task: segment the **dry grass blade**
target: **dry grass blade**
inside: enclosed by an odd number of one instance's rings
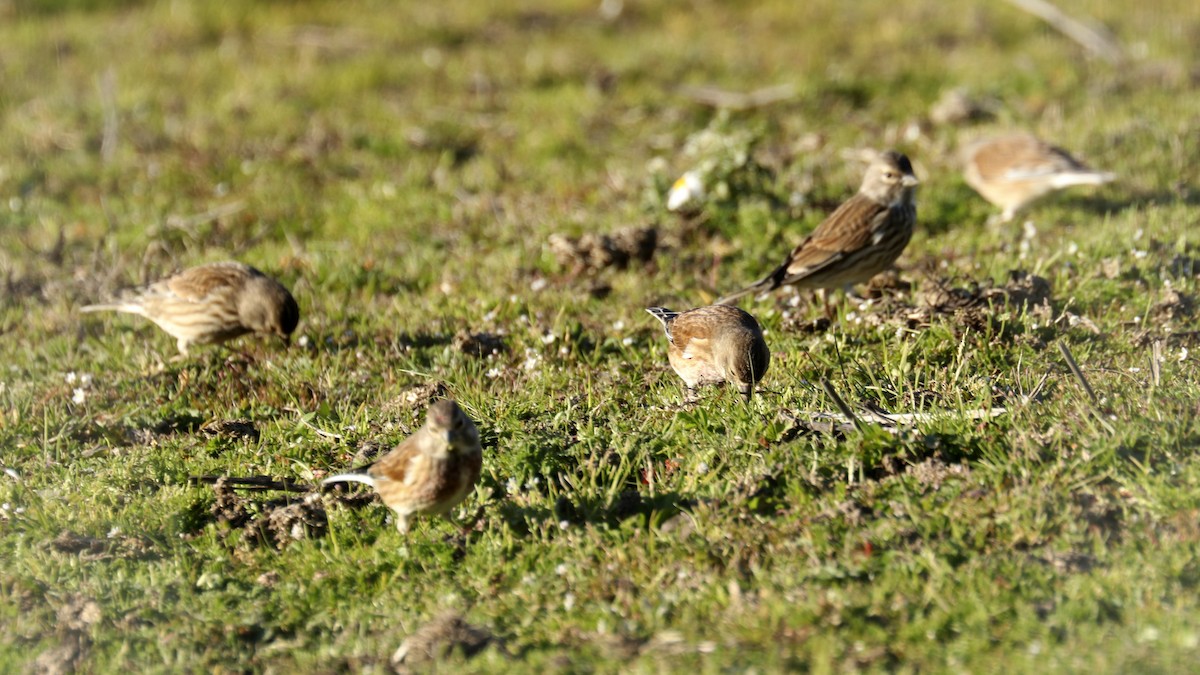
[[[1126,59],[1124,51],[1112,37],[1104,34],[1100,28],[1083,22],[1068,15],[1051,3],[1044,0],[1008,0],[1015,6],[1046,21],[1050,25],[1088,50],[1111,64],[1122,63]]]
[[[796,87],[791,84],[782,84],[759,89],[746,93],[724,90],[713,87],[691,86],[680,88],[680,94],[696,102],[716,108],[740,111],[764,106],[791,99],[797,95]]]
[[[1075,360],[1069,348],[1064,342],[1058,341],[1059,350],[1065,360],[1068,367],[1089,397],[1093,404],[1098,404],[1099,401],[1097,396]]]
[[[1064,342],[1058,341],[1058,347],[1070,370],[1087,394],[1092,404],[1091,410],[1093,415],[1100,424],[1111,436],[1115,431],[1112,426],[1104,419],[1103,414],[1099,409],[1099,399],[1074,358],[1069,348]]]
[[[856,428],[860,428],[861,424],[858,418],[850,407],[840,396],[830,381],[826,378],[822,378],[820,382],[822,387],[826,394],[834,403],[842,413],[846,420],[853,424]]]

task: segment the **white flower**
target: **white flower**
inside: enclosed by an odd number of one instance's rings
[[[704,200],[705,190],[698,173],[689,170],[676,180],[670,189],[667,196],[667,208],[671,211],[677,211],[683,207]]]
[[[557,565],[555,571],[557,575],[562,576],[566,574],[569,570],[568,566],[564,563]]]
[[[89,373],[84,373],[79,376],[81,383],[84,387],[89,387],[91,384],[93,379],[93,375]]]
[[[564,609],[568,611],[572,610],[575,605],[576,601],[576,596],[572,593],[566,593],[564,597],[563,604]]]
[[[630,346],[634,344],[634,339],[631,337],[626,337],[622,339],[622,344],[625,346]]]
[[[552,332],[546,332],[541,338],[542,343],[546,345],[551,344],[557,340],[557,336]]]
[[[502,374],[502,370],[498,368],[494,367],[485,372],[485,377],[492,379],[499,378]]]
[[[82,388],[75,388],[73,394],[72,398],[72,402],[77,404],[81,404],[85,402],[86,398],[86,391]]]
[[[77,381],[77,374],[73,371],[70,372],[65,375],[65,382],[68,384],[75,384]]]
[[[1182,362],[1187,359],[1189,354],[1189,350],[1185,347],[1181,347],[1178,359],[1181,363]]]
[[[298,346],[304,348],[308,347],[310,341],[308,335],[301,335],[297,342]]]

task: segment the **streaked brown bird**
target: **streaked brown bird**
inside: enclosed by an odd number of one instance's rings
[[[981,139],[966,145],[961,152],[966,182],[989,202],[1002,209],[999,220],[1006,222],[1011,221],[1018,211],[1039,198],[1051,192],[1078,185],[1100,185],[1116,179],[1114,173],[1093,171],[1063,150],[1024,132],[1000,137]]]
[[[646,311],[662,322],[669,342],[668,359],[674,371],[683,379],[688,391],[688,398],[692,398],[698,386],[728,382],[734,385],[748,403],[751,399],[755,384],[762,379],[770,364],[770,353],[759,325],[754,317],[740,308],[726,305],[712,305],[681,312],[675,312],[662,307],[650,307]]]
[[[450,520],[449,512],[471,493],[481,474],[482,458],[478,429],[454,400],[439,400],[429,408],[424,426],[372,464],[323,479],[322,485],[343,482],[359,482],[373,487],[384,503],[397,514],[397,529],[403,534],[408,533],[410,517],[414,514],[440,515]]]
[[[891,266],[910,241],[916,221],[915,188],[919,182],[907,157],[894,150],[877,154],[867,169],[858,193],[842,204],[799,244],[775,270],[758,282],[718,300],[716,304],[729,304],[745,295],[766,293],[786,285],[815,289],[835,289],[866,281]]]
[[[180,357],[186,357],[191,344],[218,344],[249,333],[275,335],[288,342],[299,321],[299,308],[294,298],[283,285],[251,266],[236,262],[218,262],[190,268],[147,286],[124,292],[121,298],[111,303],[84,306],[80,311],[89,312],[109,310],[140,315],[149,319],[176,339]]]

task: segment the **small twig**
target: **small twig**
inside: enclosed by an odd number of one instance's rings
[[[1029,394],[1025,396],[1025,400],[1031,402],[1036,402],[1044,387],[1052,374],[1046,371],[1034,388]]]
[[[826,378],[821,378],[820,383],[826,394],[834,403],[845,417],[847,421],[851,422],[856,428],[860,427],[860,423],[857,417],[849,406],[840,396],[834,388],[831,382]]]
[[[1070,370],[1079,382],[1089,397],[1093,404],[1100,404],[1097,396],[1084,375],[1066,344],[1061,340],[1057,343],[1061,354],[1062,354]]]
[[[797,93],[794,85],[787,83],[754,90],[748,93],[735,92],[711,87],[689,86],[683,87],[679,90],[680,94],[699,103],[716,108],[735,110],[745,110],[764,106],[793,98]]]
[[[202,484],[214,485],[223,480],[226,485],[242,489],[263,491],[270,490],[300,493],[310,492],[314,489],[312,485],[294,482],[288,479],[276,479],[265,475],[241,477],[210,475],[188,476],[188,482],[193,485]]]
[[[1045,21],[1054,28],[1086,49],[1112,64],[1118,64],[1124,61],[1126,57],[1124,51],[1114,38],[1109,35],[1093,21],[1086,23],[1071,17],[1046,0],[1007,0],[1013,5]]]
[[[239,200],[230,203],[219,205],[201,213],[188,216],[173,215],[168,217],[166,224],[170,227],[190,232],[195,228],[213,221],[234,215],[245,209],[247,204],[243,201]]]
[[[950,416],[951,414],[972,420],[989,419],[1007,414],[1008,410],[1002,407],[994,407],[962,411],[947,411],[943,413],[905,413],[884,415],[877,413],[867,412],[859,417],[848,417],[844,414],[816,411],[797,411],[790,414],[796,419],[805,416],[814,421],[830,421],[842,424],[858,423],[860,420],[878,423],[886,428],[904,426],[909,426]]]
[[[116,77],[115,72],[111,66],[96,80],[96,85],[99,95],[104,119],[100,150],[101,159],[104,164],[110,164],[115,154],[119,137],[119,119],[116,101]]]

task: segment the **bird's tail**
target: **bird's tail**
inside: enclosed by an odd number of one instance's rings
[[[81,307],[79,311],[84,312],[113,311],[124,311],[124,305],[120,303],[109,303],[107,304],[94,304]]]
[[[348,472],[331,476],[322,480],[321,484],[326,485],[334,483],[349,482],[355,482],[364,484],[373,487],[375,486],[375,481],[369,474],[363,473]]]
[[[84,306],[79,309],[80,312],[89,313],[103,311],[113,311],[141,315],[145,316],[145,310],[143,306],[134,302],[117,302],[95,304]]]
[[[1080,185],[1101,185],[1116,179],[1115,173],[1105,172],[1082,171],[1082,172],[1065,173],[1055,176],[1052,182],[1055,188],[1063,188]]]
[[[787,262],[779,267],[767,276],[751,285],[717,300],[712,304],[723,305],[731,305],[744,296],[752,294],[757,295],[775,290],[781,286],[784,279],[787,275]]]
[[[650,307],[645,310],[665,325],[672,319],[678,316],[678,312],[673,311],[663,307]]]

